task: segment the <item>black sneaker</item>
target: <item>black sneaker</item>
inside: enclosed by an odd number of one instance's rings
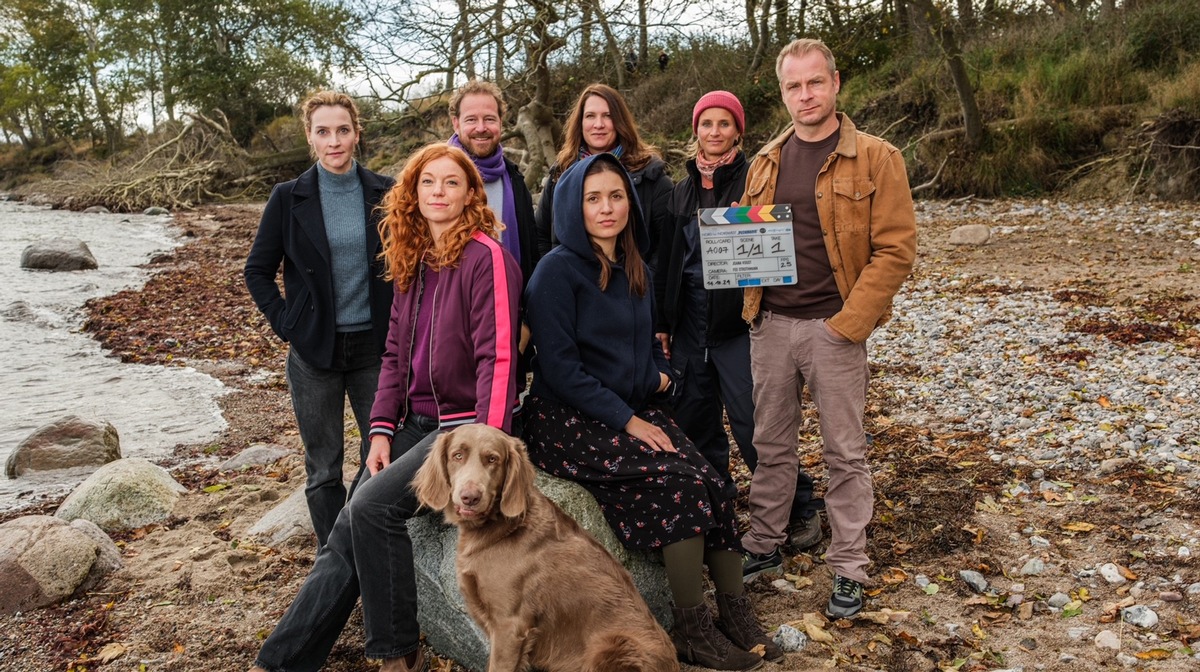
[[[862,584],[852,579],[846,578],[839,575],[835,575],[832,595],[827,606],[826,615],[835,619],[848,618],[857,614],[864,607],[864,589]]]
[[[767,554],[759,554],[748,552],[744,554],[743,575],[744,582],[749,582],[761,574],[782,574],[782,556],[778,548]]]

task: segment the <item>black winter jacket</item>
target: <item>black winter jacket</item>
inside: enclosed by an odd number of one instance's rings
[[[332,266],[319,195],[317,168],[315,164],[295,180],[276,185],[265,208],[244,269],[245,282],[252,298],[278,336],[293,347],[304,361],[321,368],[332,367],[336,329],[336,308],[334,304]],[[369,268],[369,301],[373,331],[381,355],[384,351],[393,296],[393,285],[383,279],[384,266],[377,256],[382,250],[378,227],[379,215],[377,208],[395,180],[373,172],[359,165],[357,170],[362,186],[366,216],[365,226]],[[276,277],[282,263],[284,294],[280,292]]]
[[[687,176],[675,185],[670,202],[670,217],[660,236],[662,248],[655,266],[655,292],[658,311],[656,332],[672,334],[679,323],[686,293],[683,276],[686,253],[685,227],[698,225],[700,176],[693,158],[686,163]],[[743,289],[733,288],[707,291],[707,341],[717,343],[746,332],[749,325],[742,319]],[[719,207],[727,207],[740,198],[744,190],[749,165],[743,152],[739,152],[731,163],[717,169],[713,177],[714,189]]]

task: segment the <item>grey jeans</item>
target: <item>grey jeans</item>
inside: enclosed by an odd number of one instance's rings
[[[319,550],[312,569],[293,602],[261,648],[255,664],[272,672],[314,672],[322,667],[345,625],[361,593],[366,640],[365,653],[368,658],[392,659],[406,655],[418,648],[417,593],[411,540],[407,530],[407,520],[417,513],[418,503],[409,486],[439,433],[436,421],[411,414],[392,442],[392,463],[374,476],[365,471],[349,503],[339,513],[326,545]]]
[[[784,543],[799,465],[797,436],[803,387],[807,385],[819,414],[819,425],[823,443],[822,456],[828,468],[829,482],[824,500],[832,535],[825,560],[838,575],[867,583],[866,528],[873,514],[873,484],[866,460],[868,444],[862,423],[869,372],[865,343],[853,343],[829,331],[823,319],[793,319],[765,311],[751,329],[751,365],[754,382],[755,422],[754,442],[760,462],[754,473],[749,497],[750,529],[741,541],[748,552],[769,553]]]
[[[347,491],[343,484],[343,466],[345,450],[344,408],[348,396],[361,437],[368,437],[370,416],[381,365],[381,357],[373,332],[368,331],[337,334],[333,362],[330,368],[316,367],[303,360],[294,349],[289,352],[286,368],[286,375],[299,431],[305,450],[306,481],[305,494],[319,549],[326,544],[330,531],[347,498]],[[367,446],[365,439],[358,447],[361,461],[365,461]]]

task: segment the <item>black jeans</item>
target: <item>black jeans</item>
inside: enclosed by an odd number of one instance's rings
[[[752,474],[757,466],[757,452],[753,443],[754,425],[753,383],[750,370],[749,335],[740,335],[708,348],[704,343],[704,334],[695,332],[685,320],[684,327],[673,338],[671,364],[680,380],[681,388],[674,410],[674,420],[727,483],[723,495],[731,500],[736,498],[736,489],[728,469],[730,448],[729,439],[722,421],[722,408],[728,417],[731,430],[744,462]],[[814,480],[802,469],[797,472],[796,488],[791,517],[795,521],[808,518],[821,506],[820,500],[813,501]]]
[[[319,671],[336,642],[361,592],[366,640],[365,655],[370,658],[392,659],[406,655],[418,648],[417,596],[412,547],[406,523],[418,510],[417,500],[409,487],[440,431],[435,420],[410,414],[392,442],[392,463],[374,476],[364,471],[351,499],[338,515],[326,545],[320,549],[311,571],[290,607],[262,646],[255,664],[273,672]]]
[[[316,367],[303,360],[293,348],[288,356],[286,374],[298,427],[305,451],[306,481],[305,494],[319,549],[325,545],[335,521],[347,498],[347,491],[343,484],[344,440],[344,417],[345,401],[348,396],[361,435],[364,439],[359,448],[361,461],[365,462],[371,410],[381,365],[381,358],[373,331],[337,333],[333,364],[329,369]]]

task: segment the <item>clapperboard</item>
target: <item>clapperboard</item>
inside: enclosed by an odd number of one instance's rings
[[[764,205],[756,206],[698,209],[701,254],[705,289],[715,289],[796,284],[796,258],[792,230],[792,213],[790,205]]]

